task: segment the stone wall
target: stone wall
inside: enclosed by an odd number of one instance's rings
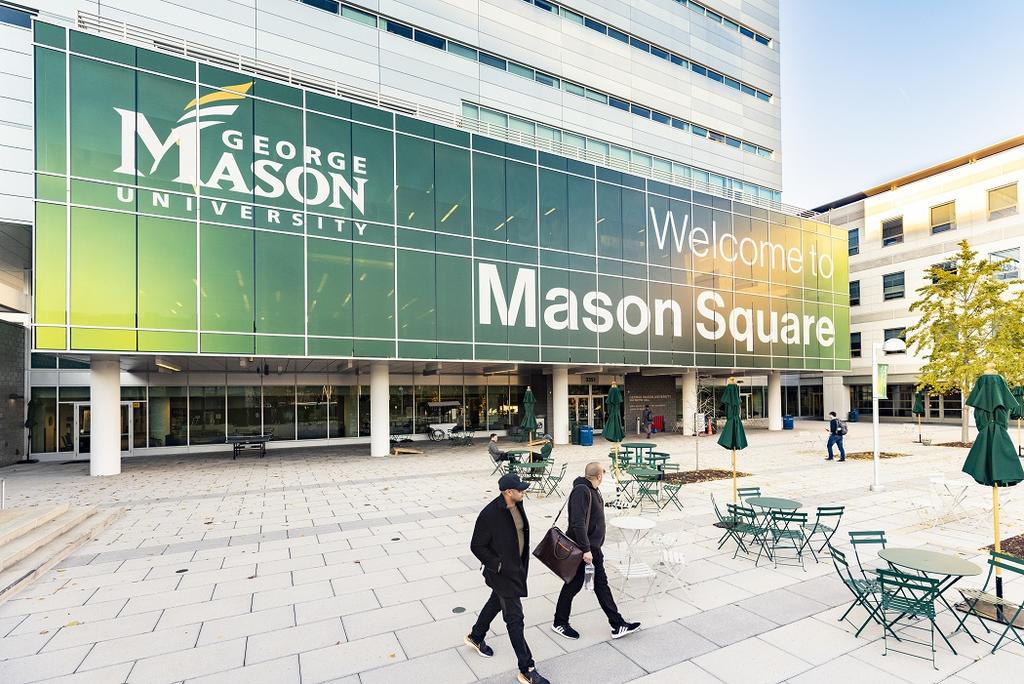
[[[25,351],[26,329],[22,326],[0,321],[0,465],[8,465],[24,458],[25,431],[24,427],[25,393]],[[11,399],[12,394],[20,398]]]

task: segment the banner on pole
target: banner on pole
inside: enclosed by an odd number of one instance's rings
[[[875,380],[875,384],[873,392],[873,399],[887,399],[887,378],[888,364],[878,364]]]

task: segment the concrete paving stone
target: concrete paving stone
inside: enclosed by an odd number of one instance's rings
[[[258,550],[258,545],[253,545],[252,549],[236,555],[225,556],[223,560],[223,567],[227,568],[240,565],[250,565],[250,564],[284,560],[290,558],[289,552],[288,548],[264,550]]]
[[[447,559],[424,563],[421,558],[420,563],[416,565],[411,565],[399,568],[402,573],[409,582],[436,577],[446,577],[450,575],[463,572],[464,568],[460,562],[456,559]]]
[[[581,673],[599,673],[601,683],[614,684],[630,681],[646,674],[645,670],[613,648],[608,644],[601,644],[572,653],[538,660],[535,655],[537,671],[552,681],[560,682],[577,681]],[[499,681],[495,678],[487,681]]]
[[[90,646],[81,646],[62,650],[0,661],[0,682],[7,684],[22,684],[70,674],[76,670],[91,648]]]
[[[373,558],[386,557],[387,553],[382,546],[376,545],[367,547],[351,548],[330,552],[324,553],[325,562],[329,565],[348,562],[361,562]]]
[[[863,646],[863,641],[837,627],[821,623],[813,618],[806,618],[758,635],[762,640],[815,665],[823,665]]]
[[[306,652],[299,655],[300,669],[302,681],[307,684],[329,681],[405,660],[405,656],[396,638],[393,633],[387,633]]]
[[[346,633],[351,641],[386,632],[389,632],[416,625],[432,622],[433,618],[420,601],[414,601],[393,606],[350,614],[342,618]]]
[[[127,560],[119,564],[118,571],[127,571],[143,569],[147,570],[161,566],[181,564],[181,567],[185,567],[193,561],[194,552],[181,552],[177,553],[164,554]]]
[[[145,581],[131,582],[98,588],[90,599],[93,604],[121,598],[131,598],[167,592],[175,590],[181,580],[180,576],[175,576]]]
[[[478,678],[485,679],[501,675],[506,682],[514,682],[517,659],[507,636],[490,636],[486,640],[496,654],[491,658],[483,658],[468,646],[463,645],[456,650]],[[546,633],[537,627],[528,627],[524,632],[524,637],[530,647],[535,663],[566,654],[560,645],[547,636],[550,632]],[[556,679],[552,681],[575,681],[572,679]],[[544,669],[539,669],[541,673],[546,675]]]
[[[243,534],[230,537],[230,545],[242,545],[256,543],[263,544],[269,542],[284,540],[288,540],[288,534],[286,530],[279,530],[275,531],[250,534]]]
[[[372,590],[347,593],[329,598],[298,603],[293,606],[297,624],[303,624],[333,617],[340,617],[379,608],[380,604]]]
[[[930,656],[930,648],[926,645],[904,643],[896,644],[890,639],[890,646],[921,657],[891,651],[883,657],[884,645],[880,638],[853,651],[849,655],[887,673],[888,675],[921,684],[926,684],[940,681],[950,674],[958,673],[972,663],[975,659],[960,655],[954,655],[945,645],[937,635],[936,644],[935,660],[938,670],[933,668]],[[926,632],[911,634],[910,638],[920,641],[929,637]]]
[[[97,574],[52,582],[37,585],[40,589],[49,588],[64,590],[78,588],[96,588],[105,587],[122,583],[131,583],[140,582],[146,577],[148,569],[136,570]],[[18,596],[25,597],[35,595],[29,592],[20,592]]]
[[[721,646],[727,646],[761,633],[776,628],[777,624],[770,620],[735,605],[727,605],[680,619],[679,623],[705,638]]]
[[[727,583],[720,578],[692,584],[689,588],[693,603],[701,610],[709,610],[733,603],[754,595],[749,592]]]
[[[63,567],[59,566],[46,575],[46,579],[51,576],[62,578],[66,580],[78,577],[85,577],[95,575],[108,574],[123,568],[126,561],[114,561],[112,562],[73,566],[74,567]]]
[[[465,540],[462,536],[454,535],[452,536],[459,542],[455,544],[440,546],[424,549],[418,552],[426,561],[431,562],[439,561],[447,559],[456,559],[466,554],[466,545]]]
[[[722,581],[733,585],[753,594],[759,594],[789,586],[800,581],[770,567],[765,567],[762,560],[761,567],[744,570],[721,577]]]
[[[958,671],[957,675],[964,680],[976,684],[990,684],[994,682],[1006,681],[1007,677],[1012,673],[1014,678],[1024,672],[1024,657],[1002,648],[994,654],[983,658]]]
[[[834,572],[830,575],[798,583],[787,587],[788,590],[816,601],[829,607],[833,607],[844,603],[848,604],[852,600],[852,596],[847,588]]]
[[[267,575],[285,572],[296,572],[316,568],[321,568],[326,565],[321,555],[309,555],[296,558],[291,558],[259,563],[257,567],[258,574],[263,575]]]
[[[223,565],[224,559],[220,558],[213,558],[197,561],[168,564],[150,567],[144,579],[150,580],[164,577],[179,576],[194,573],[201,573],[209,571],[220,570]]]
[[[131,598],[122,610],[120,615],[128,615],[181,606],[210,600],[214,587],[210,586],[198,587]]]
[[[223,558],[225,559],[248,554],[254,554],[260,552],[259,544],[255,543],[247,545],[230,546],[224,545],[193,551],[193,560],[204,560],[214,558]],[[244,562],[253,562],[247,560]]]
[[[32,655],[40,651],[52,638],[53,634],[46,632],[44,633],[26,633],[14,636],[10,636],[0,639],[0,660],[22,657]]]
[[[689,684],[720,684],[721,680],[715,677],[690,661],[685,661],[631,681],[630,684],[678,684],[682,682]]]
[[[675,621],[649,628],[643,628],[635,633],[611,642],[611,646],[620,652],[646,671],[659,670],[716,649],[717,645]]]
[[[453,684],[469,684],[476,681],[476,677],[454,648],[386,666],[377,669],[361,672],[360,677],[361,684],[392,684],[396,682],[416,682],[441,681]]]
[[[340,525],[336,523],[332,524],[312,525],[294,529],[289,529],[287,534],[288,538],[295,538],[307,536],[317,536],[323,534],[327,534],[340,531]]]
[[[27,616],[22,615],[20,616],[12,616],[0,618],[0,638],[4,637],[16,629],[19,624],[25,620]]]
[[[243,594],[250,594],[292,587],[290,573],[279,573],[274,575],[262,576],[252,576],[245,579],[219,584],[215,586],[212,596],[216,599]]]
[[[19,621],[16,627],[11,630],[10,634],[36,633],[45,630],[52,632],[71,622],[84,622],[109,619],[117,616],[128,601],[122,599],[99,604],[65,608],[24,615],[13,616],[7,619],[15,619]]]
[[[778,624],[787,624],[821,612],[829,607],[823,604],[785,589],[778,589],[757,595],[753,597],[739,601],[736,605],[757,614]]]
[[[186,684],[300,684],[299,663],[297,654],[273,660],[186,680]]]
[[[57,570],[67,569],[89,565],[97,557],[98,553],[84,553],[71,556],[61,561],[56,567]]]
[[[467,612],[446,619],[397,630],[396,635],[407,657],[414,658],[450,648],[463,646],[464,638],[470,631],[476,619],[476,613]]]
[[[877,682],[910,683],[906,680],[894,676],[869,664],[851,656],[847,655],[835,659],[811,669],[788,680],[789,684],[865,684]],[[955,684],[951,679],[943,679],[944,684]]]
[[[114,665],[94,670],[82,671],[72,674],[41,680],[40,684],[108,684],[126,682],[134,663],[121,663]]]
[[[157,655],[190,649],[195,646],[200,630],[199,625],[188,625],[168,629],[109,639],[96,644],[80,666],[81,670],[95,669],[118,663],[131,661]]]
[[[318,543],[291,548],[289,557],[297,558],[309,555],[317,555],[322,556],[326,554],[338,551],[350,550],[351,548],[347,540],[343,539],[323,541],[323,538],[318,538]]]
[[[157,626],[161,629],[176,626],[201,623],[206,621],[244,614],[249,612],[251,608],[251,595],[240,595],[221,599],[217,599],[169,608],[163,611]]]
[[[440,577],[433,578],[376,588],[373,590],[382,606],[388,606],[453,593],[452,588]]]
[[[424,560],[417,552],[410,552],[393,555],[388,555],[365,559],[360,562],[365,572],[371,572],[392,569],[400,569],[404,567],[423,564]]]
[[[131,684],[170,684],[210,674],[241,668],[244,662],[245,646],[245,639],[212,644],[143,659],[136,662],[127,681]]]
[[[251,575],[257,574],[257,565],[253,563],[240,565],[204,572],[188,573],[182,574],[177,588],[182,590],[195,587],[226,583],[247,578]]]
[[[333,597],[334,593],[330,581],[322,581],[253,593],[253,601],[252,605],[254,611],[280,606]]]
[[[203,645],[216,642],[228,641],[234,639],[291,627],[295,624],[294,611],[290,605],[276,608],[204,621],[198,638],[197,645]]]
[[[62,626],[46,645],[45,650],[50,651],[146,633],[153,631],[161,615],[160,610],[151,612],[109,619],[82,623],[69,623],[70,626]]]
[[[458,608],[467,611],[478,612],[489,598],[491,590],[483,584],[482,579],[478,587],[428,598],[421,600],[423,604],[436,620],[444,619],[453,615]],[[524,600],[524,613],[528,605]]]
[[[84,605],[98,590],[90,588],[86,588],[58,592],[49,596],[33,598],[13,598],[0,605],[0,617],[5,617],[38,613],[74,607]]]
[[[246,664],[264,661],[346,642],[347,638],[340,618],[333,618],[326,620],[304,624],[248,637],[246,653]]]
[[[338,595],[345,593],[370,589],[403,583],[405,579],[397,569],[390,569],[376,572],[367,572],[357,575],[351,575],[331,580],[334,593]]]
[[[810,669],[810,664],[757,638],[753,637],[694,658],[693,662],[701,668],[728,684],[775,684],[791,678]]]
[[[304,584],[317,581],[337,579],[362,574],[363,570],[360,563],[337,563],[330,565],[324,565],[321,558],[320,565],[305,569],[292,571],[292,580],[294,585]]]

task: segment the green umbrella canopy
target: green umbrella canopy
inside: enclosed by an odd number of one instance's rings
[[[519,427],[531,431],[537,429],[537,422],[535,414],[535,405],[536,401],[531,388],[528,386],[524,395],[522,401],[524,408],[524,414]]]
[[[743,426],[739,417],[740,413],[740,395],[738,385],[731,383],[726,386],[723,396],[722,403],[725,408],[727,420],[717,444],[727,449],[745,449],[748,445]]]
[[[1002,377],[994,373],[985,373],[978,378],[966,402],[975,409],[975,420],[979,433],[968,454],[962,470],[973,477],[979,484],[990,486],[1012,486],[1024,480],[1024,470],[1007,430],[1010,412],[1018,409],[1018,404]]]
[[[925,401],[926,391],[921,390],[916,392],[914,402],[912,409],[912,415],[924,415],[925,411]]]
[[[603,436],[607,441],[614,442],[620,442],[624,439],[625,435],[622,417],[622,412],[623,396],[620,388],[613,385],[609,391],[606,400],[606,410],[605,423],[603,429]]]
[[[1013,419],[1024,419],[1024,386],[1017,386],[1012,390],[1012,394],[1018,404],[1017,408],[1011,411],[1009,418]]]

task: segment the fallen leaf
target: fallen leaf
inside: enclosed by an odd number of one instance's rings
[[[77,626],[81,624],[80,622],[76,620],[72,620],[64,625],[64,627],[72,627]]]

